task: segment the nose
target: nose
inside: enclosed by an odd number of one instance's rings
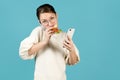
[[[54,25],[50,20],[48,23],[49,27],[53,27]]]

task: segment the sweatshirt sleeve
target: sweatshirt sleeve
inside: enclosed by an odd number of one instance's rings
[[[38,43],[39,39],[39,33],[40,35],[39,28],[37,28],[35,29],[31,32],[30,36],[26,38],[22,41],[21,41],[19,49],[19,55],[22,59],[26,60],[29,59],[33,59],[36,55],[36,53],[35,53],[31,55],[28,54],[28,50],[34,45],[32,44]]]

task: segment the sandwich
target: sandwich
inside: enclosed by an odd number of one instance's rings
[[[59,30],[57,24],[52,28],[52,30],[54,33],[58,33],[62,30]]]

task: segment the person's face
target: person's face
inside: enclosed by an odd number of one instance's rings
[[[57,20],[57,15],[54,13],[43,13],[41,14],[40,15],[40,20],[39,20],[44,27],[46,28],[53,27],[58,23]]]

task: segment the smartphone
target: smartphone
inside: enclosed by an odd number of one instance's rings
[[[73,28],[69,28],[67,32],[67,34],[72,40],[73,34],[74,36],[75,29]]]

